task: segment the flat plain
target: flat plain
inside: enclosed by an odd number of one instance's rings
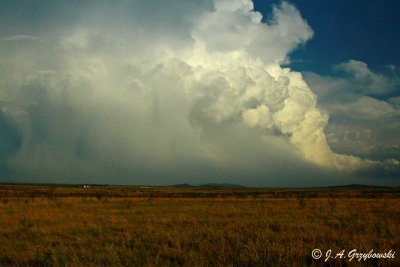
[[[0,186],[0,266],[400,266],[400,200],[400,189],[361,189],[357,190],[321,189],[247,189],[183,188],[119,186],[94,186],[90,187],[41,185],[4,185]],[[361,260],[345,258],[330,258],[325,262],[327,250],[334,256],[342,250],[346,256],[353,248],[362,253],[394,251],[395,259],[376,259]],[[315,249],[320,249],[324,255],[319,259],[314,259],[310,253]]]

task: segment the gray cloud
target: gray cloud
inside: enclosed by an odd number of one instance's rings
[[[30,35],[19,34],[15,35],[4,37],[0,40],[8,42],[19,41],[24,41],[28,40],[33,41],[37,41],[38,39],[37,37]]]
[[[357,93],[365,95],[380,95],[389,94],[399,89],[400,87],[400,78],[396,75],[396,71],[393,65],[389,67],[394,75],[388,76],[372,72],[368,67],[366,63],[360,61],[354,60],[349,60],[348,62],[344,62],[335,66],[335,70],[340,72],[344,72],[347,76],[346,81],[351,84],[349,87],[349,89]]]

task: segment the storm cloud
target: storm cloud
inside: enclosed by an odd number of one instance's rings
[[[317,98],[303,79],[302,74],[280,66],[290,62],[290,52],[307,42],[315,34],[293,5],[283,2],[274,8],[266,23],[262,21],[262,15],[254,10],[252,1],[232,1],[152,1],[74,2],[66,7],[60,4],[43,1],[32,1],[31,5],[40,15],[29,12],[19,22],[18,12],[10,5],[9,15],[3,18],[10,27],[2,31],[0,54],[0,97],[1,117],[0,124],[5,148],[0,156],[1,167],[14,181],[129,184],[160,184],[218,182],[229,182],[262,186],[296,186],[346,183],[347,177],[357,181],[357,174],[379,169],[385,172],[396,172],[400,163],[394,158],[367,159],[351,153],[339,154],[332,151],[324,132],[328,124],[329,113],[318,105]],[[364,79],[367,75],[385,91],[385,80],[366,72],[366,67],[355,61],[339,66],[357,79]],[[23,21],[32,23],[25,27]]]

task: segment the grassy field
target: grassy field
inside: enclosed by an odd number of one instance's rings
[[[88,188],[51,186],[0,185],[0,266],[177,266],[400,266],[400,205],[400,189],[353,190],[322,190],[227,189],[111,187],[92,187]],[[395,259],[370,259],[365,262],[347,258],[325,260],[325,254],[330,248],[333,256],[345,249],[345,256],[352,250],[367,253],[372,249],[376,252],[396,251]],[[320,248],[324,255],[318,261],[312,258],[311,251]]]

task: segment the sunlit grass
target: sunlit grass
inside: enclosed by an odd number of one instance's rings
[[[38,265],[74,266],[85,265],[105,266],[109,265],[192,266],[321,266],[324,259],[312,260],[311,251],[315,248],[335,251],[356,249],[363,252],[397,250],[400,246],[400,204],[399,191],[393,190],[346,191],[308,190],[269,190],[245,189],[235,190],[150,188],[144,189],[133,187],[107,187],[85,188],[34,186],[0,186],[0,265]],[[385,266],[397,266],[400,262],[397,258],[393,260],[368,261],[371,266],[380,263]],[[350,261],[330,260],[333,265],[347,264],[359,266],[359,262]]]

